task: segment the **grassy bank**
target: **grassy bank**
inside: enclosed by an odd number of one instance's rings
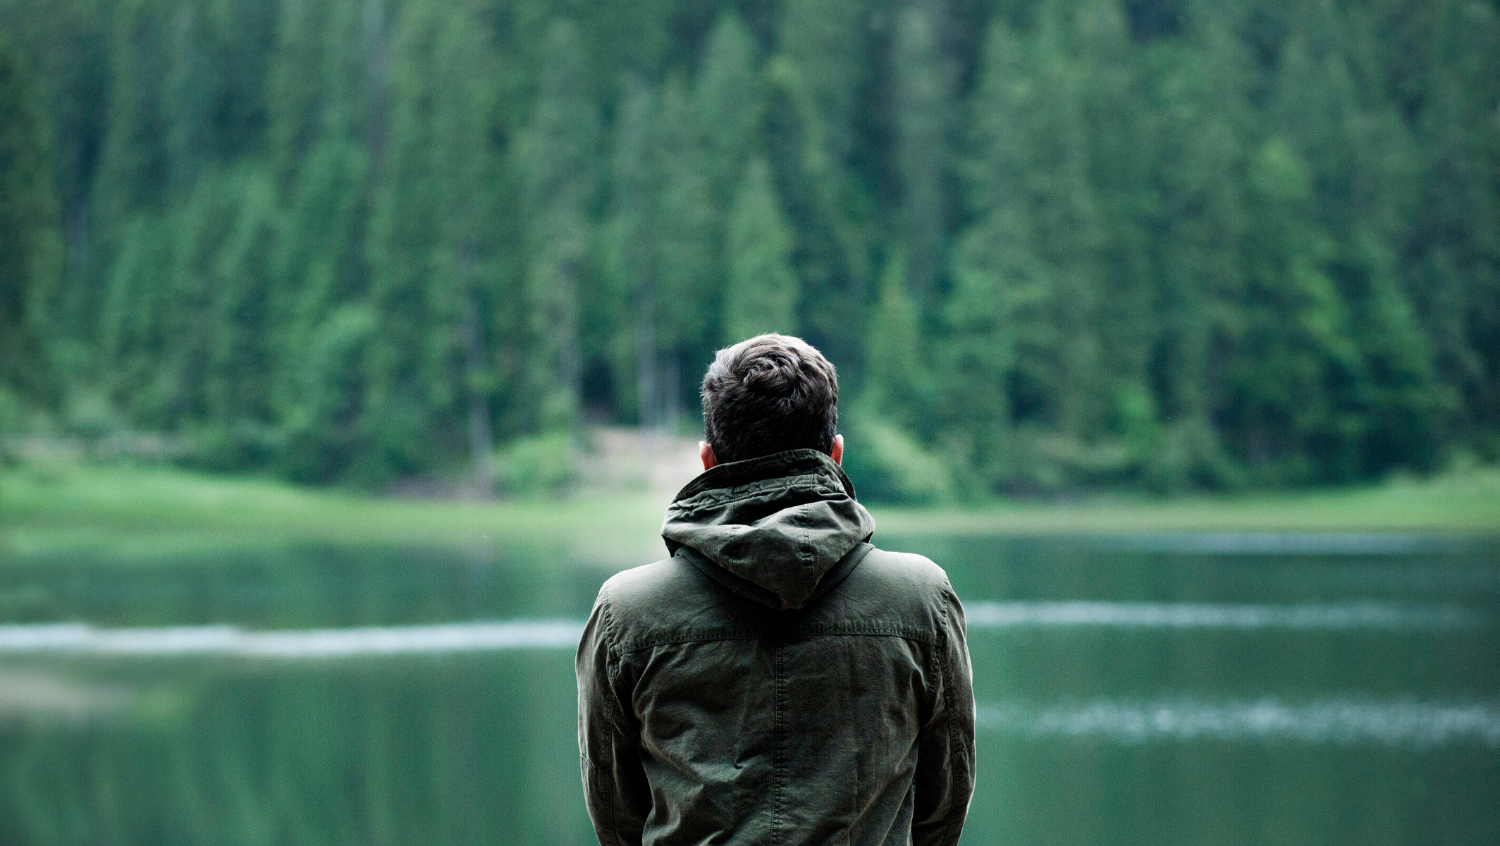
[[[1428,480],[1400,480],[1369,486],[1223,496],[1196,495],[1169,499],[1100,496],[1062,504],[1011,502],[970,509],[877,511],[882,529],[890,533],[999,534],[1114,534],[1200,532],[1355,532],[1500,534],[1500,470],[1487,468]]]
[[[660,548],[656,533],[665,503],[645,494],[579,495],[563,501],[533,500],[498,502],[442,501],[372,497],[346,491],[303,488],[264,478],[213,476],[172,469],[51,463],[0,470],[0,549],[23,555],[107,548],[127,558],[218,547],[284,543],[376,544],[433,544],[482,547],[503,544],[537,545],[587,557],[638,560]]]
[[[170,469],[50,463],[0,469],[0,550],[21,556],[106,548],[127,558],[232,545],[283,543],[495,545],[532,544],[587,558],[632,563],[657,555],[661,547],[656,533],[668,497],[660,492],[581,493],[561,501],[462,502],[376,498],[346,492],[304,489],[265,479],[216,477]],[[1366,487],[1224,497],[1198,496],[1166,500],[1137,497],[1095,497],[1064,504],[1002,501],[974,507],[931,509],[873,508],[882,534],[1084,534],[1234,531],[1500,533],[1500,469],[1481,468],[1427,480],[1397,481]]]

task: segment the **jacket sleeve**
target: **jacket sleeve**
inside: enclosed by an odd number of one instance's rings
[[[972,671],[966,643],[966,631],[962,608],[952,588],[945,583],[942,594],[945,607],[945,638],[936,651],[937,676],[940,688],[933,697],[932,712],[918,739],[918,757],[914,782],[915,800],[912,843],[916,846],[951,846],[958,841],[973,792],[975,775],[975,709],[972,686]]]
[[[578,734],[585,802],[598,839],[602,846],[634,846],[641,843],[645,820],[651,809],[650,791],[640,757],[638,726],[632,714],[628,694],[622,697],[616,687],[618,656],[612,654],[607,584],[601,591],[582,635],[575,663],[578,686]]]

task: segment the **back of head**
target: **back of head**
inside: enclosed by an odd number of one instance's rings
[[[837,427],[837,377],[833,365],[815,348],[798,338],[765,333],[719,351],[704,378],[702,396],[707,442],[720,462],[740,461],[793,449],[810,448],[831,454]]]

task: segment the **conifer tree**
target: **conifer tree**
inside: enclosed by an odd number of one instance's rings
[[[366,227],[369,164],[362,147],[334,137],[320,142],[300,164],[275,242],[272,276],[279,289],[268,304],[277,321],[272,335],[278,350],[272,392],[287,447],[275,463],[289,476],[307,482],[331,482],[344,476],[359,453],[369,448],[364,411],[369,341],[375,330],[374,312],[365,301],[365,262],[358,248]]]
[[[778,50],[796,69],[818,124],[815,131],[839,175],[856,145],[855,122],[860,92],[868,62],[864,3],[838,0],[790,0],[781,7],[776,43]]]
[[[361,298],[364,294],[366,267],[360,249],[368,214],[370,164],[363,148],[345,139],[334,137],[320,141],[297,164],[296,176],[287,195],[279,218],[271,271],[274,288],[268,306],[275,322],[273,330],[278,356],[272,379],[276,405],[285,413],[312,398],[303,394],[305,367],[303,356],[313,348],[317,327],[343,303]]]
[[[768,166],[763,159],[755,159],[750,164],[736,196],[729,222],[728,284],[725,292],[724,335],[725,343],[733,343],[763,332],[797,333],[796,309],[800,286],[790,263],[791,234],[779,204]]]
[[[888,260],[881,280],[879,297],[874,306],[869,326],[865,334],[865,399],[870,408],[879,410],[892,421],[909,430],[930,434],[933,393],[927,362],[927,351],[921,331],[921,312],[911,293],[912,286],[904,254],[898,252]]]
[[[897,12],[892,59],[895,73],[894,110],[896,126],[896,158],[902,193],[901,228],[908,253],[910,283],[919,299],[924,300],[935,291],[936,279],[944,263],[947,232],[950,156],[955,117],[951,90],[953,73],[938,41],[941,25],[937,0],[915,0]]]
[[[382,18],[375,15],[379,5],[358,0],[337,0],[321,3],[282,0],[276,11],[277,27],[267,59],[264,132],[270,164],[280,185],[287,188],[320,142],[334,140],[354,144],[367,140],[371,106],[375,97],[368,65],[378,60],[366,54],[372,41],[377,50],[383,48]]]
[[[1101,272],[1097,262],[1103,234],[1089,182],[1088,135],[1081,108],[1079,67],[1056,35],[1027,44],[998,24],[988,39],[980,81],[971,104],[970,209],[975,221],[961,237],[966,241],[959,260],[957,291],[993,288],[1000,299],[985,311],[1000,310],[1013,328],[1008,348],[1014,350],[1014,372],[1008,377],[1011,415],[1079,438],[1097,423],[1103,363],[1098,358],[1098,335],[1093,332]]]
[[[672,375],[681,369],[681,361],[693,351],[701,355],[711,349],[710,320],[718,300],[720,276],[717,261],[720,233],[707,163],[709,156],[685,90],[679,79],[671,76],[662,90],[655,137],[657,186],[655,230],[659,249],[656,286],[658,343],[665,354],[663,393],[668,424],[673,422],[680,406],[681,380]]]
[[[155,46],[166,42],[166,22],[158,5],[144,3],[124,5],[115,12],[109,48],[111,71],[109,101],[111,105],[110,118],[102,141],[98,171],[92,188],[95,217],[105,225],[105,244],[116,233],[107,231],[111,223],[121,228],[133,212],[159,209],[169,170],[166,144],[167,105],[162,102],[161,84],[167,75],[170,55]]]
[[[480,279],[488,177],[486,120],[491,111],[478,81],[484,77],[484,57],[476,25],[468,15],[445,4],[414,2],[406,7],[397,22],[391,77],[390,121],[382,179],[371,232],[372,298],[381,327],[372,347],[372,427],[401,427],[387,436],[400,446],[389,458],[400,469],[430,461],[419,450],[444,445],[450,451],[466,445],[477,481],[486,485],[491,442],[483,297]]]
[[[631,354],[627,360],[634,364],[627,377],[620,365],[616,366],[622,382],[634,381],[633,403],[636,420],[642,427],[653,428],[661,422],[657,325],[658,300],[656,278],[658,264],[654,209],[651,200],[655,187],[654,159],[649,150],[656,108],[654,90],[645,80],[634,74],[626,79],[624,95],[615,124],[610,167],[610,216],[605,229],[608,274],[614,296],[624,303],[631,320]]]
[[[453,283],[439,253],[444,222],[434,150],[437,139],[433,131],[438,101],[446,92],[438,91],[429,71],[442,21],[435,4],[418,2],[405,7],[393,25],[389,84],[389,124],[385,131],[367,252],[370,266],[370,297],[379,326],[370,348],[369,417],[377,451],[369,468],[360,472],[373,478],[412,472],[432,460],[432,450],[445,439],[451,447],[456,431],[441,424],[452,420],[458,372],[434,363],[433,358],[452,364],[455,344],[443,321],[451,315],[447,294]]]
[[[166,181],[169,188],[180,195],[192,189],[207,166],[212,146],[211,112],[222,87],[220,68],[212,66],[209,54],[214,47],[198,9],[190,5],[175,11],[166,23],[166,52],[169,57],[161,89]]]
[[[203,403],[206,430],[217,443],[200,447],[216,453],[205,457],[221,467],[264,466],[272,456],[278,440],[272,428],[275,422],[271,398],[273,316],[269,311],[273,245],[277,232],[277,207],[275,191],[268,174],[260,170],[233,174],[227,188],[230,221],[206,275],[212,286],[211,322],[214,330],[208,344]]]
[[[749,153],[757,145],[758,97],[755,75],[755,47],[750,34],[737,14],[730,10],[720,16],[711,32],[692,95],[697,127],[706,147],[703,165],[718,214],[722,217],[738,184]]]
[[[530,425],[545,429],[571,426],[578,406],[580,369],[578,291],[591,232],[589,216],[594,206],[597,182],[598,112],[587,88],[588,70],[581,40],[572,22],[557,20],[548,28],[544,63],[531,119],[517,145],[515,164],[524,179],[529,222],[525,296],[529,358],[527,362],[525,394],[536,412]]]
[[[20,397],[56,402],[57,394],[45,341],[48,330],[47,306],[54,299],[62,274],[58,207],[47,148],[47,130],[37,105],[37,92],[24,65],[7,39],[0,35],[0,393],[14,391],[18,396],[0,396],[0,405],[19,405]],[[0,407],[0,416],[9,410]]]

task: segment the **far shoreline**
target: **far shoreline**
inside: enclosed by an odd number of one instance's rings
[[[657,531],[670,494],[660,489],[581,489],[561,498],[532,497],[501,500],[410,499],[298,486],[264,477],[216,475],[160,466],[105,465],[82,462],[44,462],[0,467],[0,561],[66,556],[70,551],[109,552],[137,561],[233,547],[300,544],[464,547],[473,548],[527,547],[617,567],[643,562],[663,554]],[[1361,486],[1227,495],[1196,494],[1165,498],[1125,493],[1097,493],[1062,503],[1007,499],[915,508],[870,503],[880,536],[1110,536],[1225,533],[1351,533],[1500,536],[1500,468],[1478,467],[1419,480],[1405,479]]]

